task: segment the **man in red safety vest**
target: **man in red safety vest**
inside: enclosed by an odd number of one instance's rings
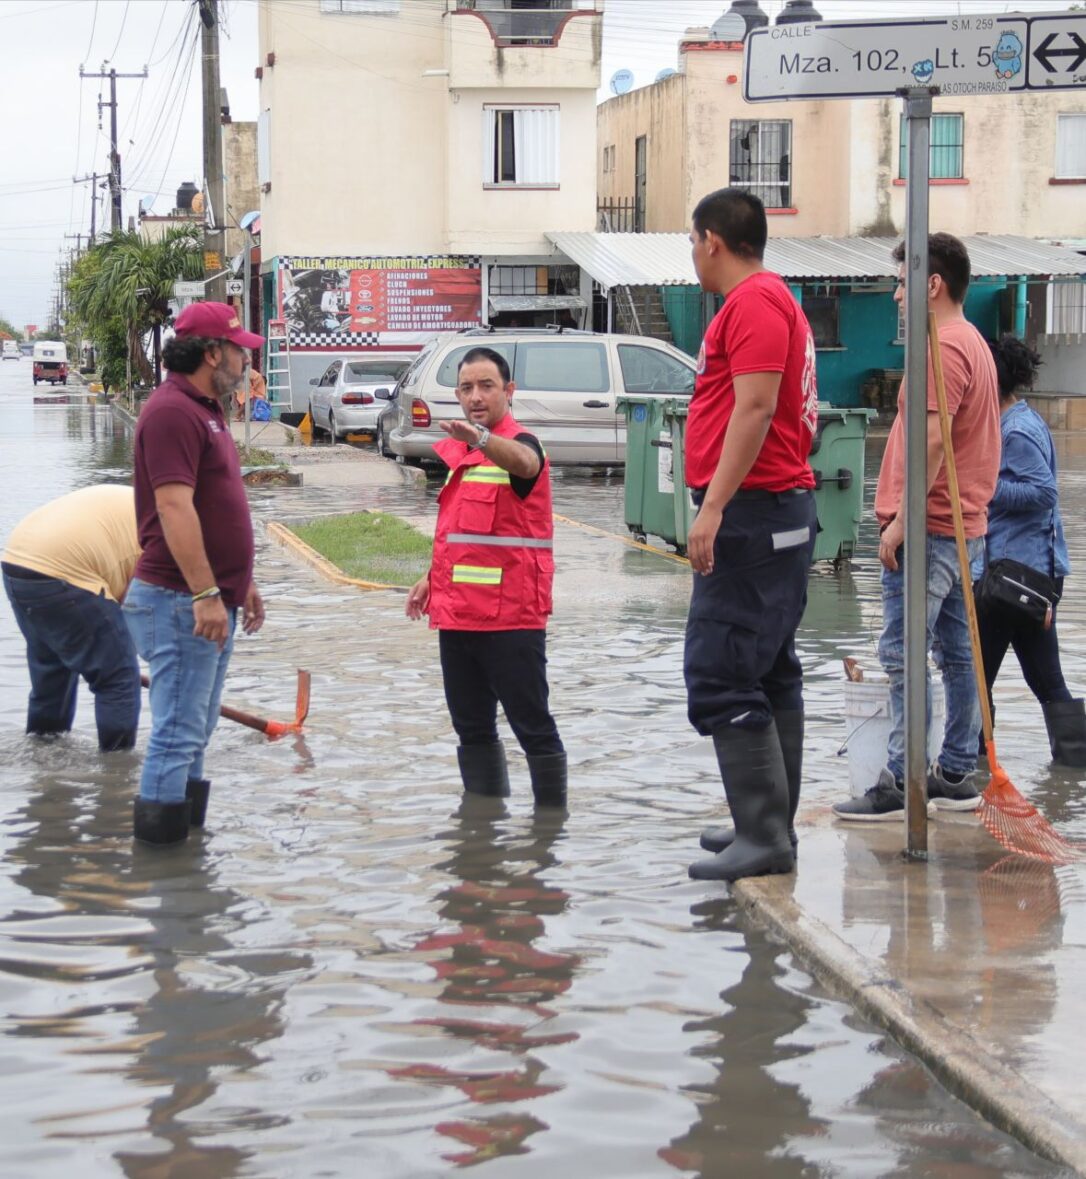
[[[514,388],[507,360],[495,350],[481,347],[470,350],[459,363],[457,395],[466,419],[440,423],[449,436],[434,447],[450,472],[438,499],[439,511],[430,571],[409,592],[405,613],[414,620],[428,613],[431,627],[437,629],[446,698],[454,728],[459,738],[458,761],[465,791],[479,795],[508,796],[509,788],[505,754],[495,726],[499,702],[527,758],[535,802],[539,806],[566,807],[567,765],[564,747],[549,709],[545,646],[547,617],[552,613],[553,533],[549,463],[539,441],[516,422],[510,410]]]

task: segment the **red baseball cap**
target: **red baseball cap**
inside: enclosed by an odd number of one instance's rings
[[[177,317],[173,325],[175,334],[180,337],[192,336],[213,339],[222,339],[244,348],[260,348],[265,344],[262,336],[243,330],[234,307],[218,302],[195,302],[183,309]]]

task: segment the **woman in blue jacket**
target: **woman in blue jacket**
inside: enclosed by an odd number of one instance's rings
[[[986,548],[989,563],[1008,556],[1052,577],[1060,596],[1069,564],[1058,500],[1055,454],[1051,435],[1043,419],[1015,394],[1018,390],[1032,388],[1041,358],[1015,336],[1006,335],[991,346],[998,374],[1001,416],[1001,464],[996,489],[989,508]],[[1014,649],[1027,684],[1041,704],[1054,761],[1076,767],[1086,766],[1086,712],[1083,700],[1072,698],[1062,674],[1055,621],[1049,629],[1013,610],[980,607],[978,611],[983,658],[989,695],[1009,646]]]

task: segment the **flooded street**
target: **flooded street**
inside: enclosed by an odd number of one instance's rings
[[[719,813],[722,793],[710,745],[687,727],[680,663],[689,574],[684,566],[566,524],[556,528],[556,611],[549,638],[551,700],[570,757],[570,815],[534,816],[524,759],[509,738],[512,797],[505,806],[463,806],[433,633],[403,618],[403,596],[334,588],[264,536],[262,524],[376,506],[416,517],[428,511],[433,489],[407,486],[365,493],[322,487],[253,492],[258,576],[269,609],[266,629],[237,643],[224,699],[256,714],[290,717],[296,667],[312,670],[312,708],[304,737],[274,742],[223,721],[208,753],[213,788],[207,832],[167,852],[132,845],[131,817],[148,717],[135,754],[99,755],[85,688],[74,734],[54,743],[23,736],[27,682],[23,644],[6,604],[0,610],[0,760],[5,765],[0,849],[0,992],[3,1152],[0,1177],[202,1179],[356,1176],[423,1179],[476,1163],[493,1179],[666,1177],[936,1176],[975,1179],[1066,1174],[992,1128],[943,1089],[922,1066],[825,990],[777,943],[741,919],[725,888],[686,879],[701,826]],[[880,613],[873,527],[866,521],[852,569],[815,568],[800,644],[809,681],[805,807],[822,808],[848,792],[841,659],[850,654],[873,671]],[[3,537],[26,511],[79,485],[128,479],[130,436],[105,407],[33,404],[28,361],[0,370]],[[1075,773],[1050,769],[1041,712],[1009,658],[996,685],[1003,762],[1012,779],[1071,834],[1086,838],[1086,801]],[[1086,445],[1057,439],[1072,573],[1060,623],[1067,680],[1081,693],[1086,618]],[[622,534],[622,477],[563,471],[555,481],[556,513]],[[871,440],[867,478],[874,478],[882,440]]]

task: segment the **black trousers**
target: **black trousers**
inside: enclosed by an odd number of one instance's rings
[[[992,688],[1008,648],[1013,648],[1027,685],[1040,703],[1068,702],[1072,698],[1064,679],[1060,659],[1055,618],[1050,629],[1046,630],[1039,624],[1014,611],[995,608],[983,609],[978,605],[977,612],[985,674],[990,700]],[[1063,579],[1056,580],[1057,592],[1062,595]]]
[[[497,707],[499,702],[517,739],[525,753],[532,756],[562,753],[564,748],[548,706],[549,690],[546,675],[545,629],[482,632],[441,629],[439,633],[439,646],[445,693],[452,723],[462,746],[491,744],[497,741]]]
[[[714,570],[708,577],[695,573],[686,633],[684,664],[689,721],[700,734],[708,735],[727,724],[756,730],[767,726],[776,712],[802,710],[802,668],[795,650],[795,635],[806,604],[808,575],[817,526],[813,491],[774,492],[740,491],[725,509],[714,547]]]

